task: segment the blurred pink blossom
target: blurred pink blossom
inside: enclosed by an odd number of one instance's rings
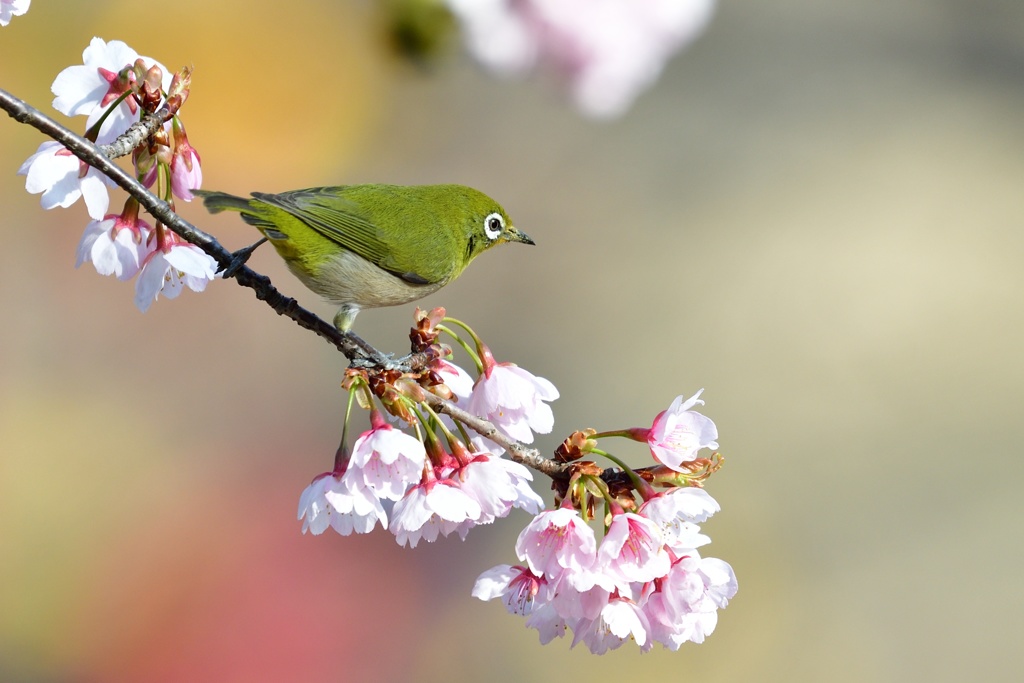
[[[0,0],[0,26],[5,26],[9,24],[13,16],[18,16],[23,15],[28,11],[31,0]]]
[[[627,110],[638,95],[654,83],[667,61],[680,49],[703,31],[713,12],[715,0],[447,0],[447,4],[463,25],[467,49],[485,67],[502,74],[520,74],[541,62],[549,63],[566,77],[576,104],[586,115],[604,118],[619,116]]]

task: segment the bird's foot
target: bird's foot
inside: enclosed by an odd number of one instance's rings
[[[232,253],[232,260],[221,273],[223,279],[232,278],[242,266],[244,266],[255,249],[268,240],[265,236],[253,244]]]
[[[350,366],[370,370],[387,371],[396,370],[405,371],[405,369],[400,360],[396,362],[394,354],[382,352],[373,347],[350,331],[343,333],[359,346],[359,355],[351,360]]]

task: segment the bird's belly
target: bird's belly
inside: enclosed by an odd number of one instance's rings
[[[339,305],[352,304],[365,308],[400,305],[425,297],[441,288],[447,281],[417,285],[410,284],[351,252],[345,251],[320,265],[318,272],[312,273],[289,264],[290,269],[306,286],[329,302]]]

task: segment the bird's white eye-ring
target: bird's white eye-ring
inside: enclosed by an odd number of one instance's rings
[[[495,212],[488,215],[484,221],[484,232],[488,239],[493,240],[498,238],[505,228],[505,221],[503,217],[500,213]]]

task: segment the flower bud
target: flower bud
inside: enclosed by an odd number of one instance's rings
[[[161,90],[163,73],[161,68],[155,64],[147,69],[144,60],[140,58],[134,63],[134,81],[132,85],[132,89],[140,103],[143,110],[147,112],[153,112],[157,110],[162,98]]]
[[[596,430],[589,428],[582,431],[576,431],[566,438],[563,442],[554,452],[556,458],[561,462],[571,462],[577,460],[597,446],[597,441],[589,438],[591,435],[596,434]]]
[[[415,314],[415,325],[410,331],[413,353],[425,351],[436,342],[439,332],[436,327],[444,317],[446,312],[443,307],[437,307],[428,312],[417,307]]]
[[[170,114],[176,114],[188,97],[190,90],[192,69],[188,67],[184,67],[179,71],[174,74],[168,91],[167,104]]]

